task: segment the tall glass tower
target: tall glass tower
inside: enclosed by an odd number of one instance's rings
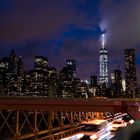
[[[99,84],[101,84],[105,83],[107,86],[108,82],[108,53],[106,48],[105,47],[105,39],[104,41],[105,34],[102,34],[101,39],[102,42],[102,46],[99,52],[100,56],[99,54]]]

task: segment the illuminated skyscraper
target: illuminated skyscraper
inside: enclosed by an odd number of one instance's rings
[[[135,96],[136,86],[137,88],[136,83],[137,85],[136,79],[136,75],[135,60],[135,50],[133,49],[125,49],[125,72],[126,86],[126,92],[130,95],[134,97]]]
[[[99,52],[100,56],[99,57],[99,84],[101,84],[105,83],[107,86],[108,82],[108,57],[107,53],[108,53],[106,48],[105,47],[105,41],[104,40],[105,34],[102,34],[101,38],[102,36],[102,46]]]

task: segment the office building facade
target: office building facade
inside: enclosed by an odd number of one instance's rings
[[[125,49],[125,73],[126,87],[126,91],[128,94],[129,95],[133,97],[135,97],[136,90],[137,84],[136,75],[135,60],[135,50],[133,49]]]
[[[67,60],[67,66],[70,70],[71,68],[72,76],[74,79],[76,76],[76,60]]]
[[[104,82],[107,86],[108,82],[108,52],[106,48],[105,49],[104,40],[104,33],[102,36],[102,47],[99,52],[99,83],[101,86]]]

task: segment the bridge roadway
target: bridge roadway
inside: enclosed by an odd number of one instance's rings
[[[8,110],[38,110],[57,111],[65,111],[84,112],[125,112],[135,119],[140,119],[140,98],[116,98],[90,98],[86,99],[80,98],[44,98],[38,97],[40,98],[24,97],[0,97],[0,109],[3,110],[3,109]]]

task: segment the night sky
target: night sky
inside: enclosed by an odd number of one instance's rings
[[[80,77],[82,79],[89,79],[91,75],[98,75],[99,67],[99,50],[101,47],[101,41],[100,37],[103,32],[106,31],[105,45],[108,50],[109,64],[109,75],[116,68],[120,65],[120,68],[123,72],[123,78],[124,76],[124,48],[134,48],[136,53],[136,64],[138,85],[140,85],[140,76],[139,72],[140,68],[140,6],[140,0],[0,0],[0,58],[5,56],[9,56],[12,49],[15,49],[17,56],[22,56],[24,61],[25,68],[26,70],[33,69],[33,59],[35,55],[42,55],[48,58],[50,67],[55,67],[59,71],[62,67],[66,65],[66,59],[76,59],[77,63],[77,77]]]

